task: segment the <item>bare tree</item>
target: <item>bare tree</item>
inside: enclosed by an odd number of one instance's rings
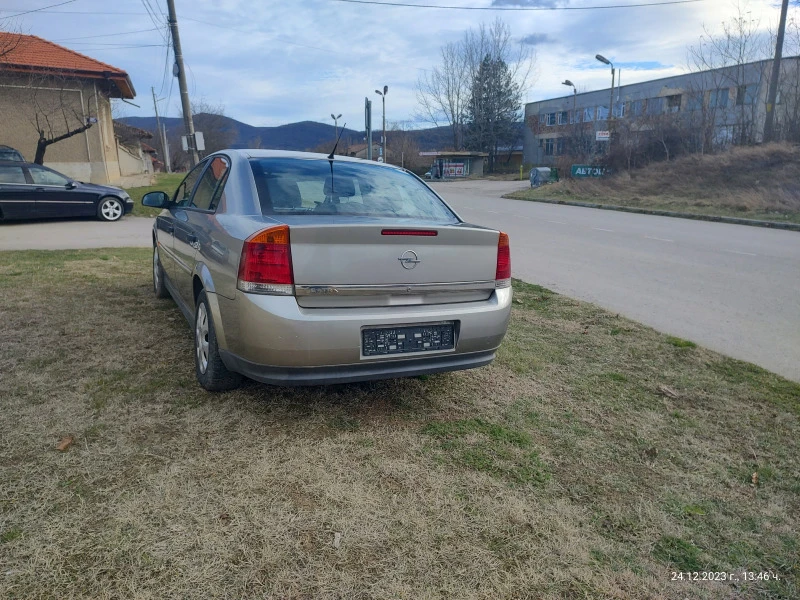
[[[480,67],[487,57],[495,64],[505,63],[509,76],[518,88],[521,96],[527,90],[534,71],[536,54],[531,47],[513,41],[508,25],[498,18],[490,25],[481,24],[477,29],[468,29],[460,41],[448,43],[441,48],[440,63],[425,71],[417,83],[416,88],[420,117],[436,126],[446,123],[451,129],[454,150],[460,150],[463,144],[465,117],[477,78],[487,71]]]
[[[423,73],[416,85],[416,93],[419,106],[420,117],[436,126],[446,123],[451,129],[454,151],[461,148],[463,137],[463,122],[465,106],[469,92],[469,76],[462,43],[451,42],[441,48],[440,63]]]

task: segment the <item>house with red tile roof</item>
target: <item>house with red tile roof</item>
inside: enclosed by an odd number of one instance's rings
[[[87,182],[119,184],[122,179],[119,156],[119,147],[112,120],[111,99],[131,99],[135,97],[135,90],[128,74],[123,70],[36,36],[0,31],[0,143],[18,149],[27,160],[32,162],[41,146],[40,139],[46,140],[43,163],[75,179]]]

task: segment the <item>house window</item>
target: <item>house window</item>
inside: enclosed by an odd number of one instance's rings
[[[547,123],[545,123],[549,126],[553,126],[556,125],[556,113],[554,112],[552,113],[548,113],[547,116]]]
[[[597,119],[598,121],[607,120],[608,118],[608,111],[609,111],[608,107],[602,105],[597,107]]]
[[[723,108],[727,107],[728,103],[729,93],[729,88],[722,88],[722,89],[711,90],[710,97],[709,106],[712,108]]]
[[[564,154],[565,142],[565,138],[557,138],[556,143],[556,154],[558,155],[562,155]]]
[[[630,103],[630,111],[632,116],[641,116],[643,113],[645,100],[637,100]]]
[[[563,111],[558,113],[558,123],[559,125],[563,125],[568,124],[569,120],[569,112],[567,111]]]
[[[737,87],[736,105],[738,106],[751,105],[755,103],[757,92],[757,84],[750,84],[748,85],[741,85]]]
[[[673,113],[680,111],[682,100],[682,96],[680,94],[676,95],[666,96],[667,104],[667,112]]]
[[[619,102],[614,105],[614,117],[619,118],[623,118],[625,115],[625,103],[623,102]]]
[[[595,119],[595,107],[588,107],[584,108],[583,117],[583,122],[593,122]]]
[[[544,152],[545,156],[553,156],[554,154],[554,138],[548,138],[545,140],[545,144],[544,146],[545,150]]]
[[[538,138],[538,147],[543,147],[544,138]]]
[[[543,125],[546,124],[547,115],[544,113],[543,113],[539,115],[539,123]]]
[[[664,100],[663,96],[658,98],[654,98],[648,99],[647,106],[647,115],[661,115],[664,111]]]

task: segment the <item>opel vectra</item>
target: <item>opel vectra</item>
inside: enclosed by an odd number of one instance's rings
[[[509,239],[505,233],[464,222],[428,185],[411,173],[395,166],[331,155],[261,150],[226,150],[208,156],[189,172],[172,197],[163,192],[149,192],[142,203],[164,209],[154,222],[152,267],[155,295],[173,298],[194,329],[194,357],[197,379],[204,388],[214,391],[235,388],[245,376],[264,383],[282,385],[316,385],[410,376],[478,367],[490,363],[506,332],[512,298]]]

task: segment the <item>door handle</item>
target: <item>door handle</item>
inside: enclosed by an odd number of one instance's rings
[[[35,191],[40,192],[44,192],[45,190],[46,189],[42,187],[39,187],[35,188]]]
[[[188,241],[189,245],[197,250],[201,249],[200,248],[200,245],[199,240],[197,236],[193,234],[189,234],[188,237]]]

